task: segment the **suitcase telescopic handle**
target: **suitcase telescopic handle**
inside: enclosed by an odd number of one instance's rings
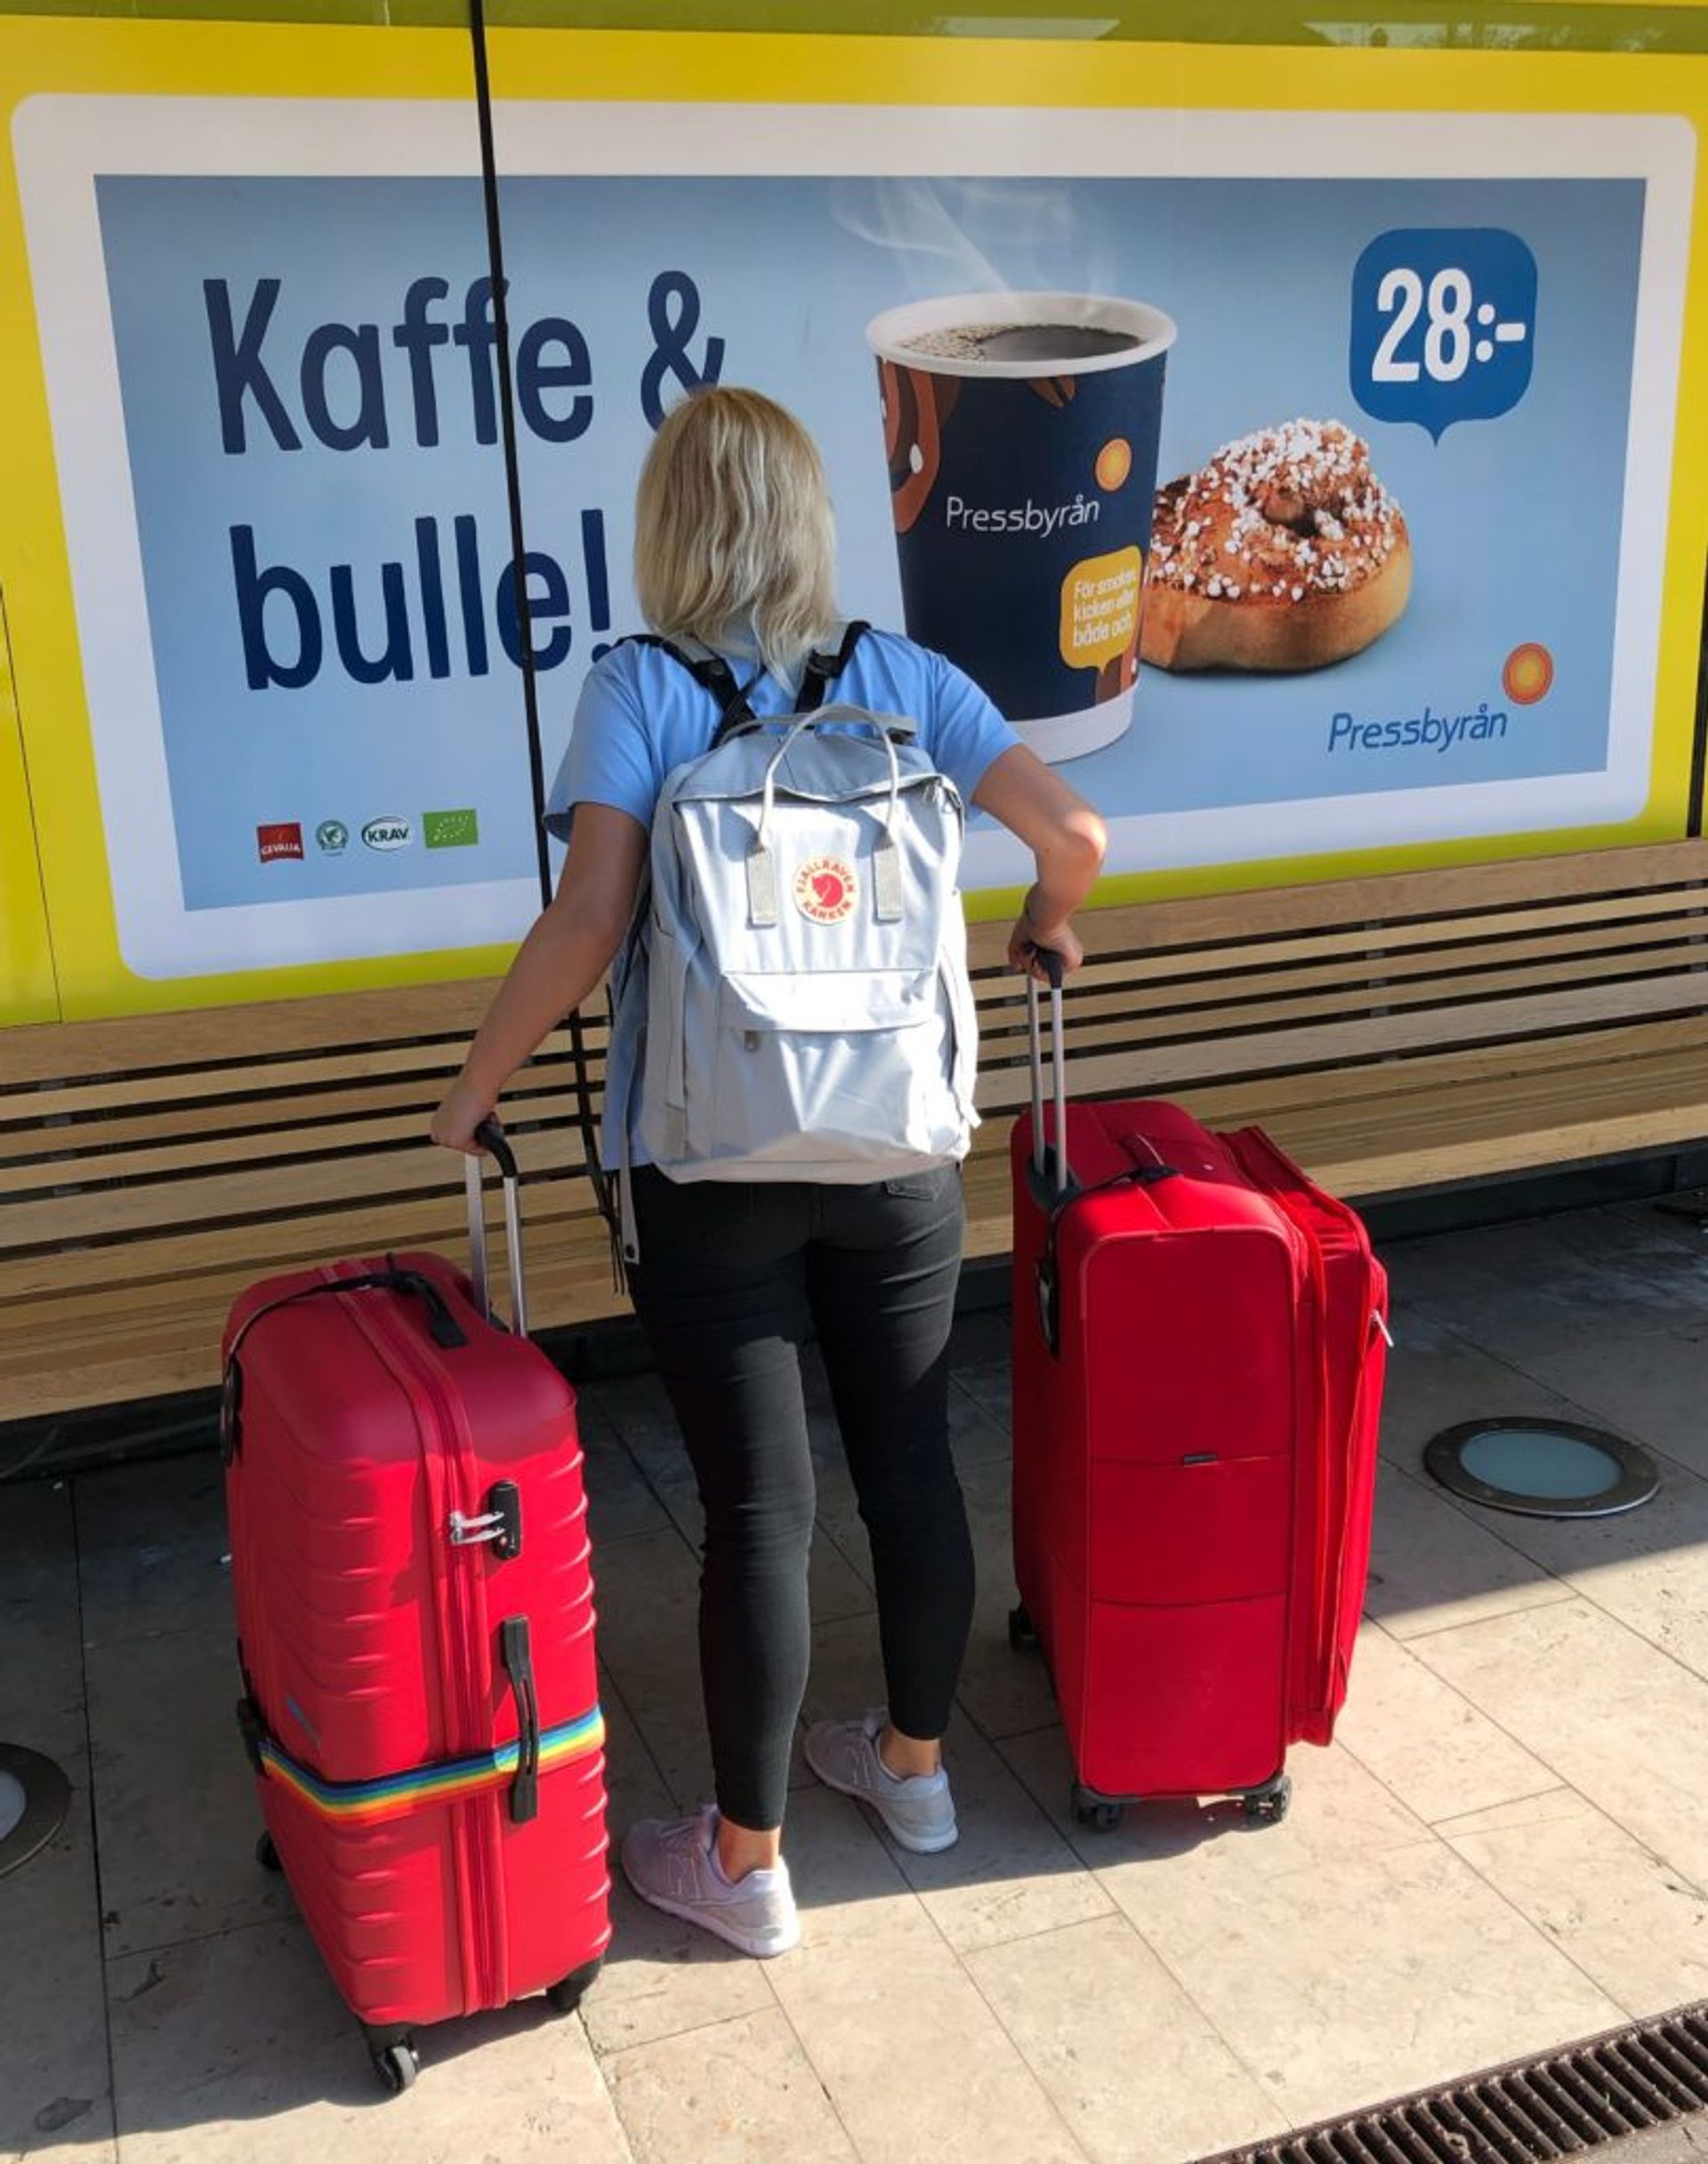
[[[525,1272],[520,1225],[520,1172],[513,1149],[495,1116],[489,1116],[476,1129],[474,1139],[497,1162],[503,1182],[512,1326],[518,1335],[526,1335],[528,1328]],[[488,1321],[494,1319],[485,1206],[485,1155],[468,1155],[464,1161],[471,1279],[478,1306]]]
[[[1042,946],[1034,950],[1049,979],[1053,1097],[1055,1114],[1053,1150],[1046,1152],[1043,1111],[1043,1066],[1039,988],[1035,978],[1027,974],[1027,990],[1032,1106],[1033,1165],[1035,1174],[1041,1183],[1045,1176],[1046,1154],[1053,1158],[1054,1187],[1058,1197],[1066,1193],[1070,1178],[1066,1152],[1067,1113],[1063,986],[1065,970],[1060,954]]]

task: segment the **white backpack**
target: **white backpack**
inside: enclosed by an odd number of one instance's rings
[[[666,776],[651,827],[650,874],[614,978],[614,999],[624,1019],[646,1025],[617,1126],[626,1160],[628,1117],[638,1088],[640,1136],[651,1161],[675,1180],[870,1182],[962,1159],[975,1123],[976,1021],[957,881],[965,817],[959,792],[918,745],[913,720],[821,700],[866,626],[853,624],[836,656],[810,657],[794,714],[758,720],[723,662],[649,639],[689,671],[721,708],[711,748]]]

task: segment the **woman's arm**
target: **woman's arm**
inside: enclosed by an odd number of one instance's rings
[[[555,897],[529,931],[474,1039],[459,1076],[447,1091],[431,1123],[432,1139],[443,1146],[475,1154],[474,1130],[493,1109],[504,1085],[566,1014],[581,1004],[603,976],[624,937],[632,913],[648,842],[647,830],[628,813],[604,805],[583,802],[576,808],[569,851]]]
[[[1037,950],[1051,949],[1060,956],[1066,971],[1076,969],[1084,961],[1084,950],[1071,925],[1072,916],[1090,894],[1099,876],[1108,845],[1104,823],[1094,809],[1027,747],[1016,744],[995,760],[978,785],[974,800],[1033,850],[1038,874],[1011,935],[1007,955],[1011,967],[1047,982]]]

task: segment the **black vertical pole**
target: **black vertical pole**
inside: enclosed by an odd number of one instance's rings
[[[483,0],[468,0],[492,301],[499,413],[509,514],[512,559],[534,823],[536,871],[543,909],[552,900],[549,844],[544,825],[545,789],[536,663],[533,647],[503,241]],[[589,1087],[585,1039],[579,1009],[572,1009],[566,1017],[576,1085],[576,1114],[585,1165],[600,1213],[612,1229],[614,1268],[618,1268],[614,1199],[601,1169]]]
[[[528,578],[508,312],[483,0],[468,0],[492,301],[500,424],[508,501],[512,567],[531,787],[535,814],[536,861],[543,906],[550,903],[552,892],[548,841],[544,824],[545,787]]]

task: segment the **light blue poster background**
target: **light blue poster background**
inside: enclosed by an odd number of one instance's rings
[[[502,195],[513,337],[543,316],[571,320],[587,343],[592,420],[576,442],[521,441],[528,545],[562,566],[568,610],[536,632],[570,631],[568,657],[539,678],[549,771],[566,741],[577,685],[598,642],[638,625],[628,578],[632,482],[650,438],[640,392],[662,345],[666,404],[722,340],[721,379],[754,384],[795,408],[822,445],[837,503],[847,611],[895,624],[901,615],[868,318],[896,302],[1006,284],[1122,294],[1159,304],[1180,326],[1164,396],[1161,479],[1196,466],[1229,438],[1300,416],[1344,419],[1370,439],[1374,468],[1405,510],[1415,553],[1413,599],[1398,625],[1359,656],[1301,677],[1140,674],[1133,728],[1118,744],[1072,765],[1071,778],[1110,817],[1599,769],[1607,758],[1614,614],[1643,192],[1640,181],[839,181],[786,179],[514,178]],[[453,326],[485,263],[478,186],[463,180],[218,180],[106,177],[98,190],[185,900],[191,908],[526,875],[534,860],[519,674],[502,649],[492,600],[510,551],[499,449],[475,440],[469,353],[448,342],[432,350],[439,441],[417,442],[408,354],[391,337],[412,281],[447,280],[436,319]],[[1347,372],[1350,278],[1363,249],[1391,228],[1503,227],[1529,246],[1539,270],[1532,380],[1513,411],[1430,434],[1358,410]],[[249,688],[235,594],[230,529],[252,527],[258,563],[293,567],[317,595],[326,653],[310,686]],[[376,326],[389,442],[341,452],[319,443],[303,421],[303,342],[324,323]],[[238,328],[260,279],[279,280],[278,300],[255,356],[302,443],[284,450],[251,395],[241,454],[224,448],[203,281],[224,280]],[[412,679],[370,685],[350,680],[331,635],[330,567],[346,564],[364,648],[383,647],[381,565],[397,563],[411,620]],[[1451,747],[1330,748],[1335,713],[1369,722],[1474,712],[1483,701],[1510,716],[1505,734]],[[451,528],[459,515],[477,522],[489,670],[470,673]],[[416,520],[437,521],[450,674],[431,678],[416,565]],[[1504,658],[1527,640],[1550,649],[1556,681],[1543,703],[1519,708],[1500,691]],[[673,271],[693,281],[698,321],[661,339],[654,281]],[[478,847],[425,850],[426,812],[476,808]],[[337,353],[326,370],[330,406],[348,424],[360,405],[355,363]],[[255,828],[302,824],[303,861],[260,863]],[[362,847],[359,827],[381,816],[413,822],[411,845],[386,855]],[[584,513],[602,513],[609,596],[584,561]],[[283,660],[297,650],[290,607],[275,598],[264,622]],[[326,818],[351,831],[342,855],[318,852],[312,833]]]

